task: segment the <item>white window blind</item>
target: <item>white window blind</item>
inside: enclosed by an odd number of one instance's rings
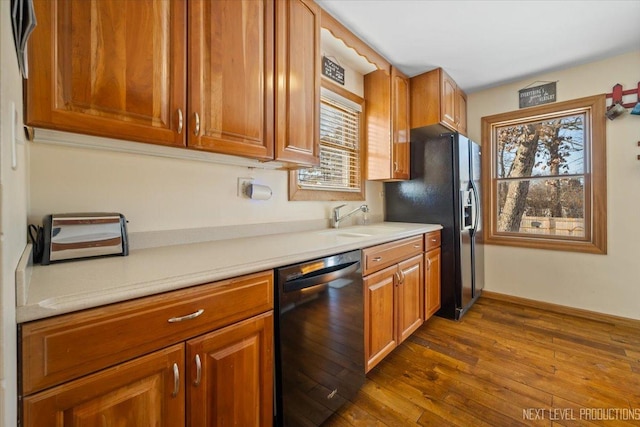
[[[335,191],[360,191],[361,185],[360,138],[360,112],[358,106],[353,106],[348,102],[341,102],[336,95],[327,96],[323,94],[321,98],[320,121],[320,166],[298,171],[298,182],[301,187],[307,189]]]

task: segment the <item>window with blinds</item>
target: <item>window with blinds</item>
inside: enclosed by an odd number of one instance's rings
[[[324,91],[321,98],[320,121],[320,165],[312,168],[298,170],[298,184],[305,189],[352,192],[359,192],[361,187],[360,132],[360,120],[361,110],[360,106],[347,100],[342,100],[339,95],[334,95],[330,92]]]

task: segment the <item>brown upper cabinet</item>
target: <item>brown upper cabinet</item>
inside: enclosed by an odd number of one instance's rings
[[[451,130],[466,134],[467,128],[466,101],[466,95],[443,69],[439,68],[414,77],[410,78],[410,125],[411,129],[420,128],[436,125],[442,125]]]
[[[410,165],[409,145],[410,141],[410,125],[409,120],[410,104],[409,100],[410,94],[410,82],[408,78],[394,67],[391,68],[392,87],[392,165],[391,178],[401,180],[409,179]]]
[[[410,86],[409,79],[392,65],[390,71],[384,70],[376,70],[364,76],[364,88],[366,104],[365,113],[367,132],[367,170],[366,175],[368,180],[404,180],[409,179],[409,106]]]
[[[272,0],[263,0],[250,2],[218,1],[191,1],[187,3],[189,13],[188,36],[189,47],[188,58],[188,119],[186,123],[187,145],[194,148],[261,159],[273,159],[273,114],[274,88],[273,83],[274,51],[274,5]]]
[[[292,162],[298,164],[319,165],[320,135],[319,125],[320,115],[320,27],[321,17],[320,8],[311,0],[292,0],[284,1],[276,0],[276,41],[277,51],[276,76],[283,76],[277,80],[276,107],[276,160]]]
[[[319,8],[310,0],[293,0],[285,2],[262,0],[247,2],[232,1],[138,0],[67,1],[34,0],[38,23],[29,45],[30,76],[26,83],[26,106],[27,124],[32,126],[158,144],[184,147],[267,160],[280,160],[307,165],[318,163],[319,131],[316,118],[319,105],[319,41],[320,19]]]
[[[38,23],[29,41],[29,77],[26,83],[26,108],[27,124],[32,126],[168,145],[185,146],[184,129],[179,125],[186,120],[186,9],[184,1],[124,2],[115,0],[95,2],[80,0],[57,1],[34,0],[34,8]]]

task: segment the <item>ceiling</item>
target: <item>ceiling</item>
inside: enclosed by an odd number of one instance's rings
[[[546,72],[569,67],[640,49],[640,0],[607,1],[561,0],[546,1],[422,0],[316,0],[318,4],[399,69],[410,77],[438,67],[443,67],[464,91],[468,93],[514,81],[522,80]]]

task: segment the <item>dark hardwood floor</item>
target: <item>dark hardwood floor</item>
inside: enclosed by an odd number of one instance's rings
[[[640,426],[640,322],[604,316],[564,312],[553,307],[521,305],[517,303],[482,297],[459,323],[434,316],[368,374],[367,382],[356,396],[326,422],[325,426],[512,426]]]

